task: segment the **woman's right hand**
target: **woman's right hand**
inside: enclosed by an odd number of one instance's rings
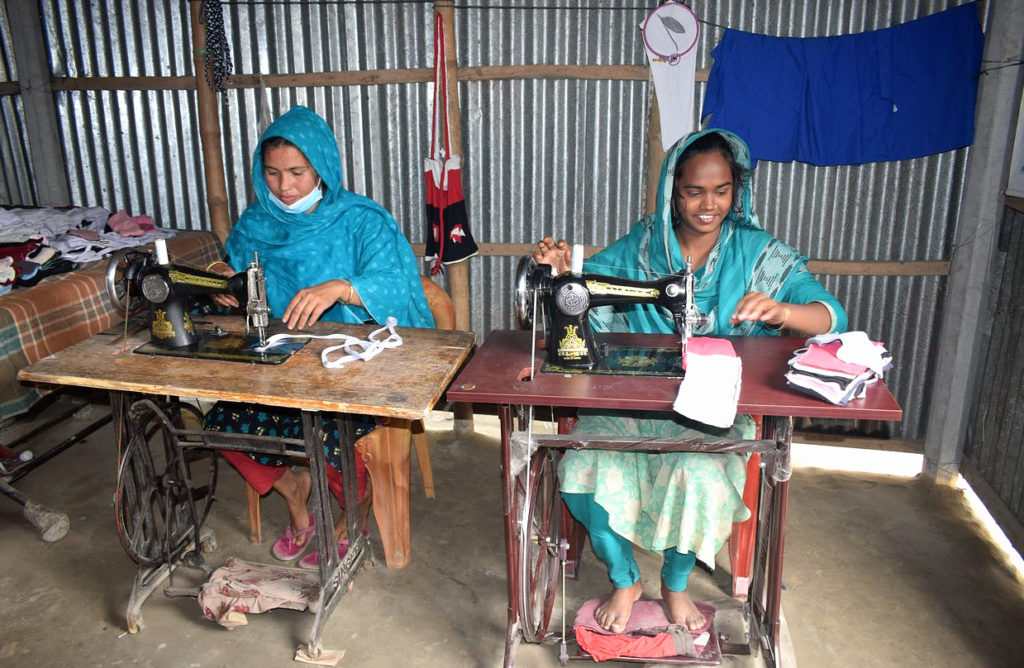
[[[560,274],[571,270],[571,246],[563,239],[555,242],[552,237],[547,236],[537,244],[539,249],[532,252],[533,259],[539,264],[546,264],[552,266],[555,270],[556,274]]]
[[[234,295],[226,293],[217,293],[210,295],[212,301],[220,306],[230,308],[236,308],[240,306],[239,302]],[[207,271],[213,273],[223,276],[230,276],[235,273],[232,267],[224,261],[218,261],[212,263],[207,267]]]

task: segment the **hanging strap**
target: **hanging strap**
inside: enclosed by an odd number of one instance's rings
[[[451,156],[450,141],[450,133],[448,121],[447,75],[446,66],[444,24],[441,15],[438,11],[435,15],[434,76],[434,94],[432,118],[431,158],[438,159],[442,166],[443,183],[439,185],[445,190],[447,186],[446,170],[443,168],[445,160]],[[438,135],[443,132],[443,147],[438,146]]]

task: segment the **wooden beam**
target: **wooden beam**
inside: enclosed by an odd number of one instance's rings
[[[20,94],[21,90],[20,83],[17,81],[12,81],[10,82],[0,82],[0,96],[5,95],[15,95]]]
[[[232,226],[228,214],[228,204],[226,190],[226,181],[221,144],[221,132],[217,104],[217,95],[205,81],[203,55],[206,50],[206,28],[199,15],[201,3],[197,0],[190,0],[191,19],[193,36],[193,57],[195,73],[194,82],[197,92],[197,101],[208,207],[210,212],[212,232],[224,243]]]
[[[619,65],[560,65],[539,64],[535,65],[498,66],[458,68],[457,81],[527,80],[532,79],[621,80],[643,81],[649,79],[649,68],[645,66]],[[431,82],[433,75],[433,68],[391,69],[308,73],[262,74],[263,86],[269,88],[314,87],[338,87],[364,85],[387,85]],[[194,90],[197,86],[195,76],[123,76],[119,77],[59,77],[52,80],[51,89],[62,91],[112,90]],[[224,87],[230,89],[245,89],[260,88],[260,74],[235,74],[225,80]],[[706,81],[708,70],[697,70],[696,81]],[[0,87],[13,86],[10,94],[18,93],[17,83],[5,82]],[[5,88],[0,88],[0,94],[4,94]]]
[[[950,269],[951,261],[861,261],[809,260],[808,267],[813,274],[825,275],[905,276],[947,276]],[[478,243],[480,256],[492,256],[519,257],[527,255],[535,249],[535,243]],[[600,251],[603,247],[586,245],[584,249],[585,257],[589,257]],[[423,255],[426,244],[413,244],[414,252],[418,255]]]

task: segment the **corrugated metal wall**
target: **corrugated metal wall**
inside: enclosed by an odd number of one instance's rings
[[[0,204],[9,203],[22,203],[34,205],[37,201],[34,191],[31,166],[24,122],[24,115],[20,97],[16,95],[0,95]],[[17,81],[17,69],[11,49],[11,30],[7,17],[6,11],[0,11],[0,82]]]
[[[647,81],[557,80],[462,81],[459,86],[467,204],[477,242],[528,242],[550,233],[588,244],[606,245],[644,213],[646,181],[646,130],[651,91]],[[813,258],[863,260],[948,260],[956,228],[967,150],[910,161],[841,168],[762,162],[755,179],[756,207],[769,230]],[[55,93],[73,201],[152,215],[162,226],[209,230],[194,91],[68,92]],[[235,218],[248,200],[250,156],[260,130],[264,102],[273,117],[294,104],[306,104],[326,118],[340,139],[347,187],[374,198],[392,210],[412,243],[424,241],[422,163],[429,146],[428,113],[432,84],[418,84],[227,91],[219,97],[230,216]],[[429,67],[432,63],[433,18],[430,3],[232,2],[221,5],[235,74],[264,74]],[[542,64],[646,65],[638,26],[654,3],[588,2],[546,10],[535,0],[507,0],[497,5],[456,2],[459,66]],[[122,3],[116,0],[49,0],[41,5],[54,76],[184,76],[193,72],[188,4],[179,0]],[[937,277],[827,277],[825,282],[850,309],[851,325],[887,342],[897,361],[888,381],[906,410],[906,420],[892,432],[905,438],[923,438],[927,415],[926,397],[914,388],[928,387],[946,279]],[[697,66],[706,69],[724,27],[783,36],[838,35],[885,27],[963,4],[961,0],[897,0],[885,3],[748,0],[694,5],[702,24]],[[482,257],[471,260],[471,325],[480,334],[512,326],[510,288],[517,258]],[[29,195],[16,96],[0,96],[4,133],[0,138],[0,203],[22,203]],[[704,97],[699,83],[695,113]]]
[[[999,239],[999,250],[993,270],[993,303],[991,323],[987,330],[991,335],[982,347],[985,352],[979,364],[978,388],[967,431],[963,456],[963,470],[971,485],[982,490],[986,504],[993,504],[993,496],[1003,503],[1018,525],[1024,525],[1024,415],[1024,348],[1020,343],[1024,334],[1024,213],[1006,207]]]

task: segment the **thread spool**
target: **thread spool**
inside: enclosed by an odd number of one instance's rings
[[[166,241],[162,238],[155,239],[155,246],[157,258],[157,263],[160,265],[166,265],[170,264],[167,250]]]
[[[581,274],[583,270],[584,252],[584,244],[575,244],[572,246],[571,259],[571,271],[575,274]]]

